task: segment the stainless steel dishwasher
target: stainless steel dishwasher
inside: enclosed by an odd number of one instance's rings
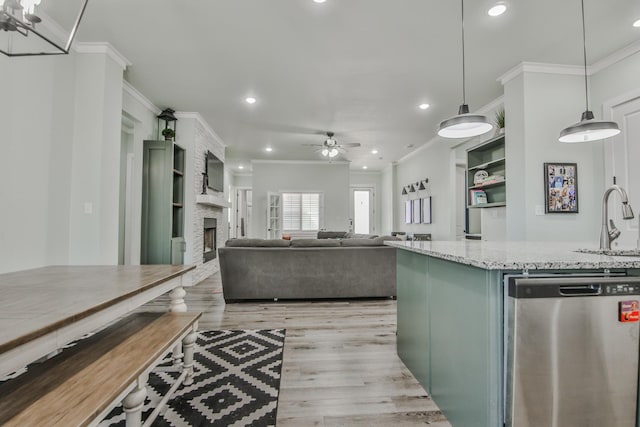
[[[636,427],[638,391],[639,327],[640,277],[614,277],[508,278],[506,387],[505,416],[507,426],[520,427]]]

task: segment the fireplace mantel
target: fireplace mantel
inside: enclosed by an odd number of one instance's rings
[[[222,197],[210,194],[204,195],[196,195],[196,203],[220,208],[230,208],[230,204]]]

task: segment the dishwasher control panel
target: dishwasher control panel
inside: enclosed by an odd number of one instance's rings
[[[636,295],[640,294],[640,284],[630,283],[617,283],[615,284],[604,284],[603,289],[603,295]]]

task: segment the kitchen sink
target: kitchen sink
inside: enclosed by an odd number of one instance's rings
[[[612,256],[631,256],[640,257],[640,249],[579,249],[575,251],[577,252],[584,253],[605,255]]]

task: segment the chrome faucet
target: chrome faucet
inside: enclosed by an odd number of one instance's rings
[[[600,236],[600,250],[611,250],[611,243],[620,236],[620,232],[616,227],[613,221],[608,219],[608,198],[613,191],[617,191],[621,196],[623,220],[634,219],[634,214],[631,207],[628,203],[628,199],[627,194],[624,189],[616,185],[613,185],[607,189],[604,194],[602,204],[602,224]]]

